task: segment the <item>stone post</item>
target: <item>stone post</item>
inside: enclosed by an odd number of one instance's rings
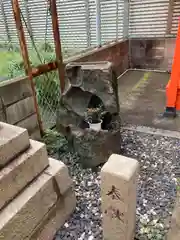
[[[180,238],[180,192],[178,188],[177,198],[174,210],[173,211],[171,222],[171,227],[168,234],[167,240],[179,240]]]
[[[138,174],[139,165],[136,160],[119,155],[113,154],[109,159],[102,169],[101,174],[101,192],[102,202],[103,224],[103,230],[104,240],[130,240],[134,239],[135,228],[136,224],[136,190]]]

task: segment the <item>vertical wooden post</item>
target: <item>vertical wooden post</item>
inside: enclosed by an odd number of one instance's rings
[[[18,0],[12,0],[12,4],[14,16],[15,21],[19,39],[20,46],[22,57],[24,62],[24,66],[26,74],[29,78],[30,81],[33,94],[35,110],[37,115],[38,121],[39,126],[41,135],[43,134],[43,129],[41,119],[39,112],[38,105],[36,97],[36,92],[33,80],[32,70],[29,59],[27,47],[26,43],[25,36],[21,19],[19,3]]]

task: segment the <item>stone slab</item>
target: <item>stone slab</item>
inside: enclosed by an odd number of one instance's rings
[[[44,218],[41,223],[40,226],[38,226],[37,230],[34,232],[30,238],[30,240],[53,240],[56,233],[63,225],[65,222],[70,216],[75,209],[76,205],[76,202],[75,193],[74,193],[72,188],[70,188],[65,194],[62,199],[59,200],[52,208]]]
[[[171,228],[168,234],[167,239],[168,240],[179,240],[180,238],[180,230],[178,226],[174,226],[172,230]]]
[[[39,128],[37,128],[30,134],[30,138],[34,140],[41,141],[42,141],[42,139]]]
[[[31,115],[17,123],[16,125],[20,127],[25,128],[28,130],[29,135],[31,135],[38,126],[37,116],[35,112],[34,114]]]
[[[16,126],[12,126],[12,125],[6,123],[0,122],[0,167],[4,166],[6,164],[11,160],[16,157],[19,153],[25,151],[29,146],[30,145],[28,133],[26,129],[20,128]]]
[[[68,169],[66,165],[58,160],[52,159],[54,158],[49,158],[49,163],[51,167],[51,168],[46,169],[45,173],[52,175],[53,171],[54,171],[58,168],[60,168],[59,172],[56,174],[55,178],[59,188],[61,195],[63,195],[73,184],[73,182],[69,175]]]
[[[31,115],[35,112],[34,103],[33,97],[29,97],[25,99],[24,99],[13,104],[6,108],[6,110],[7,122],[11,124],[15,124],[26,118]]]
[[[179,240],[180,238],[180,193],[178,190],[177,197],[175,207],[173,211],[171,222],[171,226],[168,234],[167,240]]]
[[[0,87],[0,95],[3,101],[3,104],[6,106],[12,105],[12,104],[17,102],[25,98],[32,96],[32,91],[29,79],[27,78],[28,77],[24,78],[19,81],[11,81],[11,83],[7,84],[7,81],[5,85],[1,86]]]
[[[132,240],[132,235],[135,228],[136,210],[136,191],[138,175],[139,165],[136,160],[115,154],[112,154],[107,163],[103,167],[101,173],[101,191],[102,203],[103,223],[103,227],[104,239],[109,240]]]
[[[29,183],[43,171],[48,165],[49,164],[48,157],[45,144],[36,141],[30,140],[30,148],[12,161],[5,167],[0,171],[0,209],[11,200]]]
[[[7,240],[14,239],[12,240],[29,239],[30,235],[36,227],[38,225],[39,225],[43,218],[50,210],[59,199],[61,196],[56,179],[53,177],[58,174],[62,167],[61,163],[56,169],[49,166],[49,174],[45,172],[43,173],[35,180],[20,194],[0,212],[0,239]]]
[[[174,224],[175,222],[178,227],[179,225],[179,231],[180,229],[180,193],[178,190],[177,197],[175,206],[172,216],[172,221]]]
[[[5,114],[3,109],[0,109],[0,121],[2,122],[6,122],[6,119]]]

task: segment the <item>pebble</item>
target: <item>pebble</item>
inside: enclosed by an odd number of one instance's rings
[[[137,206],[136,213],[137,217],[136,224],[136,239],[142,240],[149,240],[154,239],[157,235],[159,240],[164,239],[169,226],[166,220],[170,215],[174,206],[176,195],[177,178],[180,177],[179,163],[180,155],[180,140],[167,137],[163,137],[155,135],[140,133],[124,130],[122,133],[122,145],[121,149],[123,155],[137,159],[140,164],[140,173],[138,182],[137,197]],[[58,232],[54,240],[76,240],[80,239],[91,240],[103,240],[102,229],[101,196],[100,195],[100,168],[95,173],[90,169],[82,169],[78,162],[78,158],[75,154],[67,153],[58,157],[68,166],[68,167],[75,184],[75,191],[77,199],[77,206],[75,211],[72,216]]]

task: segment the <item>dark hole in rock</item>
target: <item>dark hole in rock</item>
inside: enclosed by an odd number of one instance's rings
[[[89,124],[84,120],[80,123],[79,127],[82,129],[84,129],[89,128]]]
[[[72,77],[77,78],[78,77],[78,73],[80,69],[80,67],[79,66],[75,66],[72,71]]]
[[[111,120],[112,122],[112,114],[110,112],[106,112],[103,117],[102,120],[103,121],[101,126],[103,130],[108,130],[112,129]]]
[[[92,96],[88,104],[88,108],[99,108],[97,107],[101,106],[104,112],[104,114],[102,116],[102,124],[101,126],[102,130],[108,130],[112,128],[111,125],[112,118],[112,114],[110,112],[106,112],[105,109],[104,105],[102,101],[99,97],[94,94],[92,94]],[[80,128],[83,129],[89,128],[89,124],[84,120],[80,123]]]
[[[88,107],[89,108],[98,108],[99,106],[103,106],[104,109],[104,105],[102,101],[99,97],[94,94],[93,94],[89,102]]]

